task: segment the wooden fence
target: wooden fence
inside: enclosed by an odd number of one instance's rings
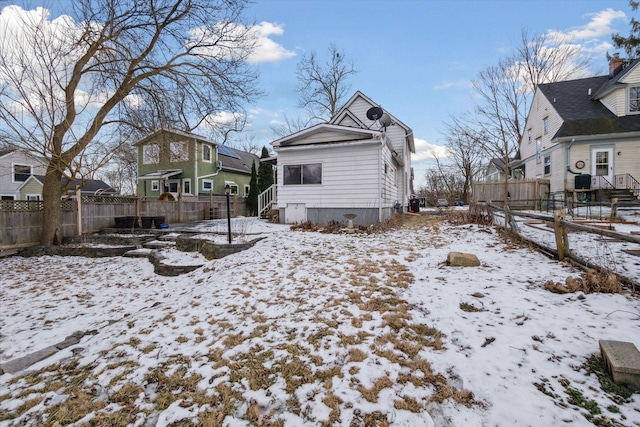
[[[83,196],[78,199],[61,202],[62,216],[61,238],[98,232],[106,228],[116,227],[115,218],[131,216],[142,217],[164,217],[164,223],[182,223],[208,219],[226,218],[226,196],[218,196],[182,199],[175,201],[163,201],[121,196]],[[0,201],[0,251],[34,245],[39,243],[45,218],[42,201],[10,201]],[[244,215],[246,207],[244,197],[230,197],[231,216]]]
[[[523,180],[508,180],[508,196],[509,206],[513,209],[546,209],[545,205],[548,198],[550,187],[550,181],[547,179],[527,179]],[[505,199],[505,185],[504,181],[489,181],[485,182],[473,182],[472,199],[473,203],[502,203]]]

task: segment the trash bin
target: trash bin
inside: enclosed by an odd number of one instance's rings
[[[409,211],[415,213],[419,213],[420,209],[420,202],[418,198],[413,198],[409,200]]]
[[[165,221],[165,216],[155,216],[157,217],[153,217],[153,223],[156,229],[166,228],[168,227],[163,227],[163,225]]]
[[[115,227],[119,229],[123,229],[127,227],[126,226],[127,222],[126,217],[115,217]]]
[[[151,229],[153,224],[154,217],[144,216],[142,217],[141,218],[141,224],[142,228],[147,229]]]
[[[139,224],[138,221],[139,217],[135,216],[126,216],[125,219],[125,227],[123,228],[139,228]]]

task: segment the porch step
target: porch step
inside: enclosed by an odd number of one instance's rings
[[[167,241],[153,240],[149,242],[148,242],[143,245],[144,248],[151,249],[156,249],[169,247],[173,247],[177,244],[176,243],[175,241]]]

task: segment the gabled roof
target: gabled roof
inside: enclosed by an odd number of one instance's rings
[[[178,130],[174,129],[169,129],[161,128],[150,134],[134,142],[133,145],[136,146],[143,144],[154,139],[160,135],[164,133],[172,134],[181,136],[187,138],[215,145],[220,145],[217,143],[209,140],[201,136],[188,132]]]
[[[597,135],[634,132],[640,131],[640,115],[630,115],[618,117],[602,104],[599,99],[603,96],[603,88],[613,88],[626,73],[640,62],[636,61],[633,65],[628,67],[613,77],[607,75],[545,84],[537,86],[564,122],[553,139],[576,136]]]
[[[375,137],[379,137],[382,133],[376,130],[363,129],[326,123],[321,123],[279,139],[272,142],[273,148],[301,145],[312,145],[341,143],[351,141],[372,139]]]
[[[89,194],[117,194],[117,191],[108,184],[101,180],[84,180],[75,178],[71,187],[69,191],[73,192],[80,188],[82,193]],[[63,177],[63,185],[65,185],[68,181]]]
[[[637,59],[617,73],[610,77],[606,83],[594,94],[594,99],[600,99],[617,86],[622,86],[621,82],[627,74],[640,65],[640,59]]]
[[[36,160],[43,163],[46,163],[46,159],[42,157],[35,155],[29,151],[25,149],[21,148],[3,148],[5,149],[0,149],[0,158],[4,157],[13,153],[16,152],[20,151],[31,157]]]
[[[358,89],[355,93],[329,122],[332,124],[338,124],[343,121],[345,117],[355,118],[354,114],[348,115],[346,114],[350,113],[349,109],[359,97],[362,99],[373,107],[382,107],[376,103],[360,91]],[[408,139],[410,151],[415,154],[415,144],[412,130],[409,127],[386,110],[384,110],[390,117],[393,124],[403,128]],[[366,129],[367,128],[361,121],[356,119],[360,123],[362,128]]]
[[[218,152],[218,160],[220,160],[222,164],[222,169],[227,170],[233,170],[245,173],[250,174],[252,165],[255,161],[257,169],[260,162],[259,157],[254,154],[236,149],[227,146],[225,146],[239,157],[237,158]]]

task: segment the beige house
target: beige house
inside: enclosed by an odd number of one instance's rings
[[[599,76],[540,85],[535,92],[520,146],[520,155],[526,179],[541,178],[550,179],[550,193],[568,196],[575,192],[586,193],[602,190],[610,194],[615,190],[626,192],[629,198],[637,198],[640,193],[640,59],[627,64],[616,55],[611,59],[609,75]]]

